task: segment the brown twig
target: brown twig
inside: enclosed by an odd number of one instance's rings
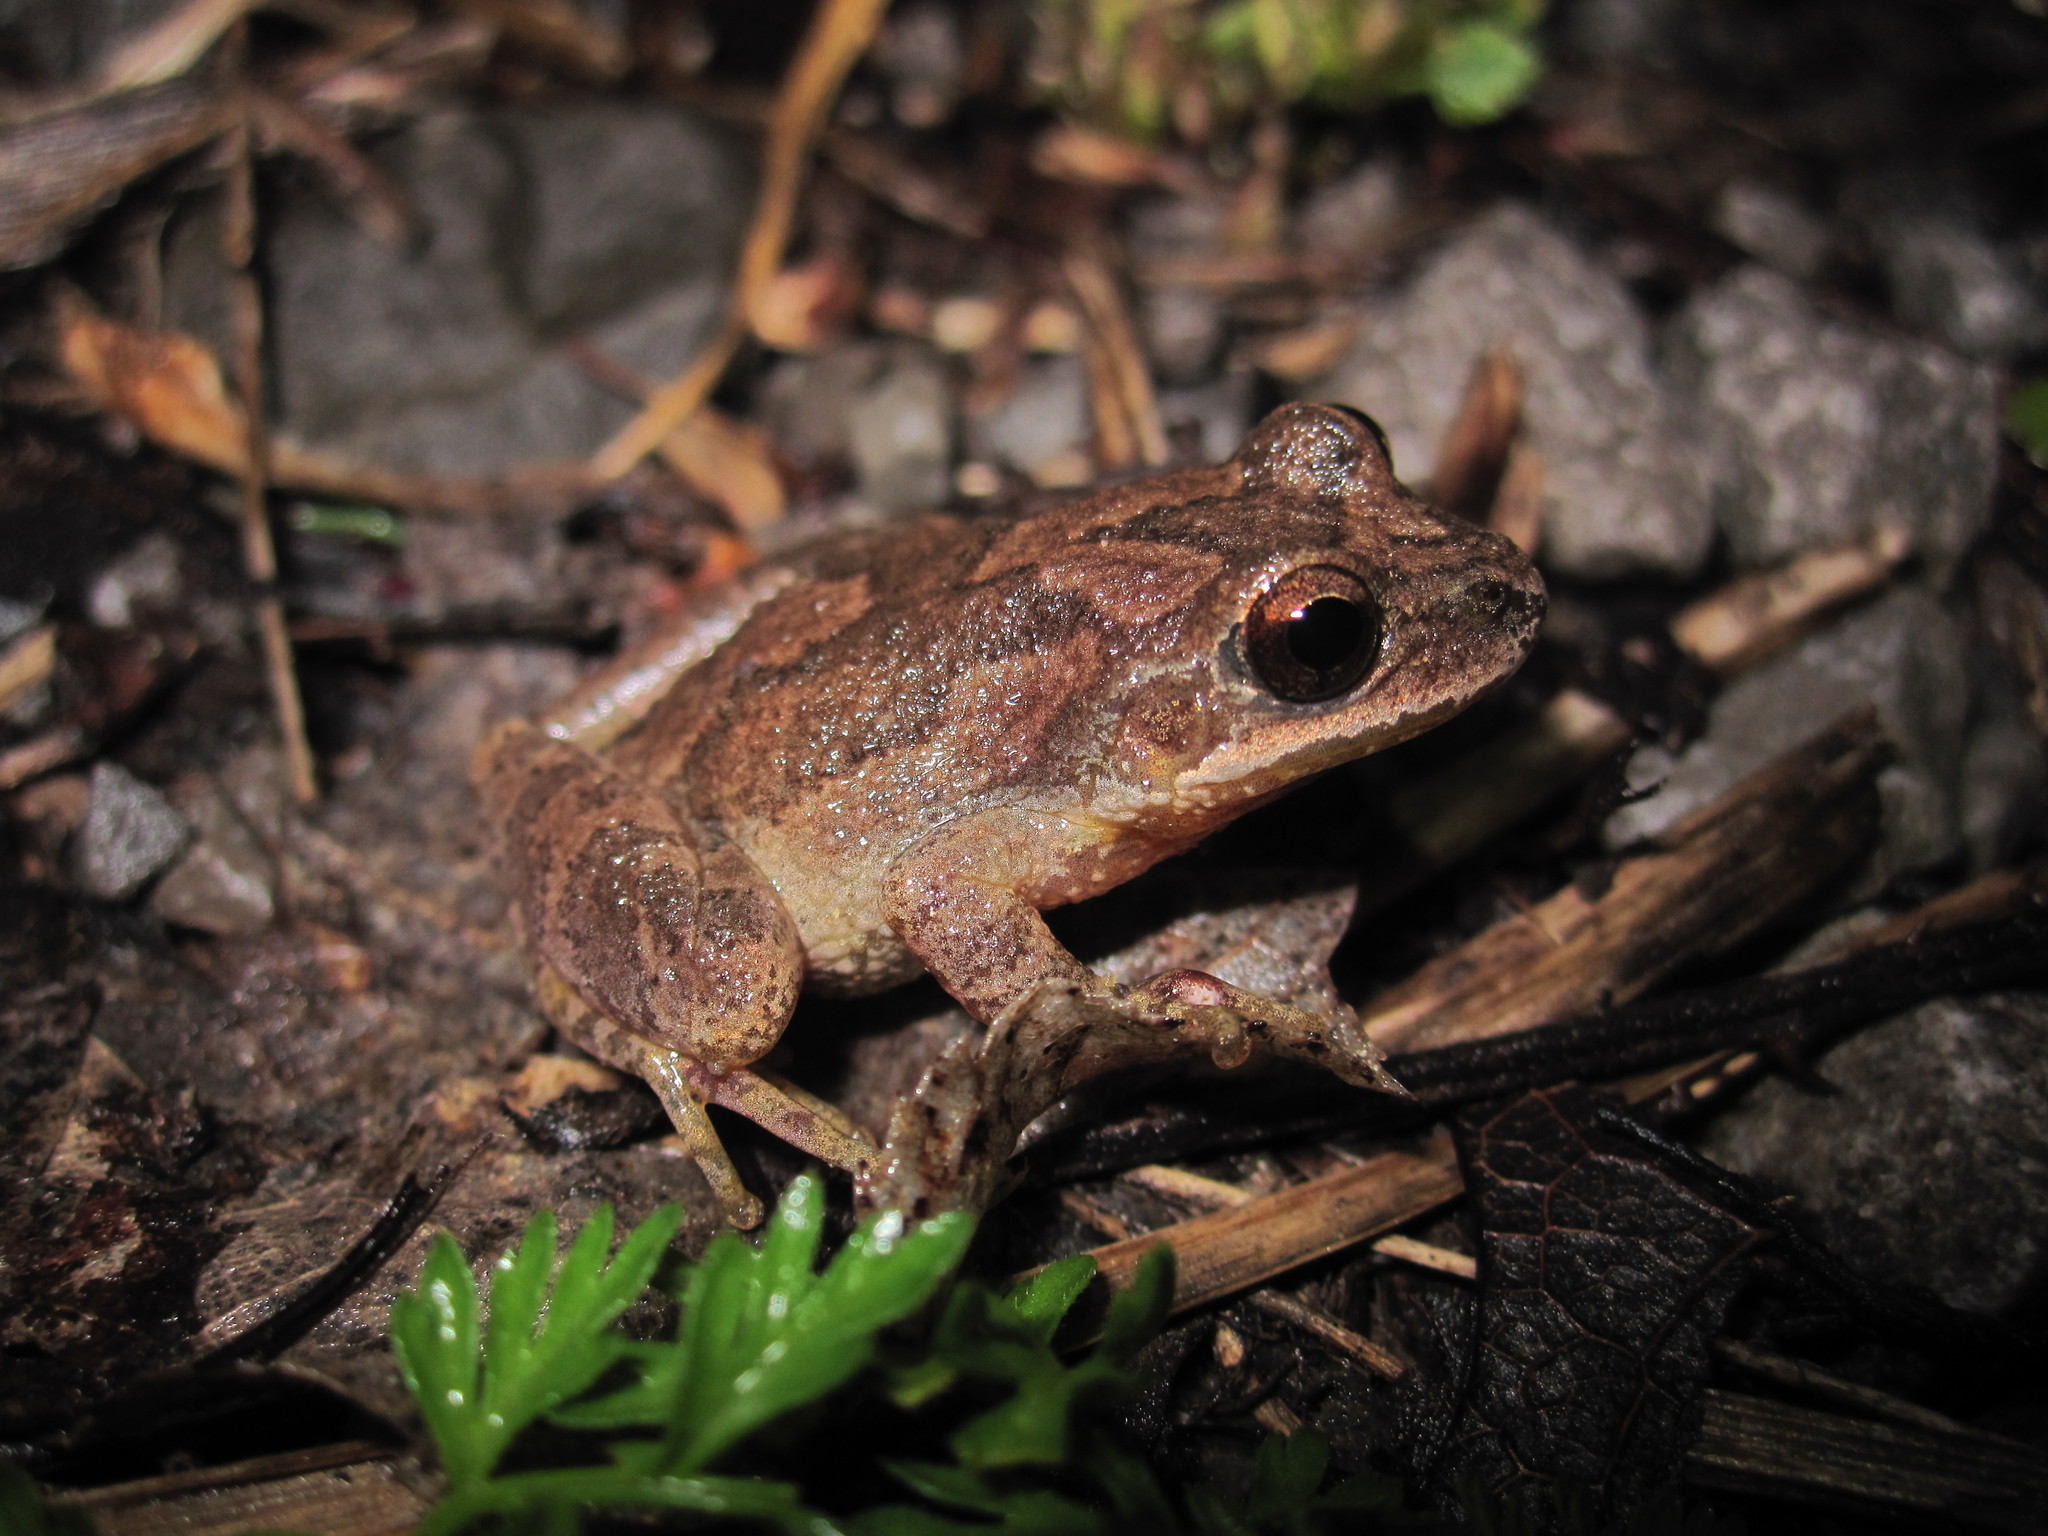
[[[1125,468],[1137,464],[1155,467],[1167,463],[1168,447],[1145,357],[1109,264],[1098,250],[1078,245],[1064,255],[1061,268],[1085,318],[1091,394],[1104,469]]]
[[[655,393],[643,410],[592,458],[598,475],[613,480],[625,474],[703,404],[744,340],[756,297],[777,271],[791,236],[808,157],[841,84],[875,35],[888,0],[827,0],[818,10],[778,95],[765,149],[762,186],[740,259],[724,322],[717,336],[690,365]]]
[[[256,612],[266,675],[285,755],[291,793],[300,804],[312,803],[318,796],[316,768],[309,742],[282,597],[277,588],[277,559],[268,510],[269,440],[263,417],[263,312],[260,285],[254,267],[256,244],[254,173],[255,112],[246,87],[247,23],[239,19],[228,33],[226,64],[241,106],[227,139],[229,169],[222,239],[224,255],[230,268],[236,355],[234,365],[245,430],[241,506],[244,567],[257,589]]]

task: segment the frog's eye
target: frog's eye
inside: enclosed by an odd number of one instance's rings
[[[1288,572],[1255,600],[1242,626],[1243,656],[1259,682],[1281,699],[1302,704],[1332,698],[1355,687],[1370,671],[1380,647],[1381,628],[1377,609],[1364,583],[1349,571],[1331,565],[1311,565]]]

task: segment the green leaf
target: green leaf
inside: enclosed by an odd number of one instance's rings
[[[444,1231],[437,1235],[423,1264],[417,1290],[395,1297],[389,1322],[393,1348],[405,1380],[434,1439],[451,1485],[459,1488],[482,1480],[490,1470],[489,1437],[484,1431],[477,1401],[479,1362],[476,1289],[468,1265],[452,1238]]]
[[[510,1444],[532,1422],[583,1393],[628,1350],[627,1342],[606,1330],[643,1291],[683,1219],[680,1206],[659,1209],[636,1229],[607,1264],[614,1224],[609,1206],[601,1206],[575,1237],[548,1292],[557,1252],[557,1227],[551,1211],[533,1216],[517,1246],[493,1265],[487,1322],[479,1335],[479,1298],[466,1261],[446,1233],[439,1235],[422,1269],[419,1288],[394,1300],[391,1323],[394,1351],[434,1439],[453,1490],[482,1484]]]
[[[46,1502],[38,1485],[24,1470],[4,1459],[0,1459],[0,1532],[8,1536],[92,1536],[94,1525],[90,1513],[85,1509],[52,1505]]]
[[[1476,21],[1444,29],[1436,38],[1425,66],[1425,88],[1442,119],[1455,126],[1474,126],[1495,120],[1521,103],[1541,71],[1541,63],[1532,45],[1523,37],[1490,22]]]
[[[1161,1241],[1143,1254],[1131,1286],[1113,1297],[1104,1320],[1098,1356],[1118,1365],[1128,1364],[1147,1343],[1159,1333],[1171,1311],[1177,1272],[1175,1254],[1169,1245]]]
[[[701,1470],[738,1441],[799,1405],[817,1399],[846,1382],[873,1358],[875,1334],[925,1304],[960,1260],[973,1229],[968,1218],[954,1213],[910,1227],[898,1213],[884,1213],[863,1223],[821,1276],[811,1274],[825,1210],[819,1180],[807,1174],[794,1181],[780,1202],[758,1254],[734,1240],[713,1242],[686,1289],[679,1346],[683,1353],[665,1444],[665,1469],[685,1473]]]
[[[489,1516],[517,1516],[534,1511],[593,1508],[674,1510],[737,1519],[765,1520],[799,1536],[832,1536],[840,1528],[804,1504],[798,1490],[790,1484],[754,1479],[652,1476],[609,1467],[530,1472],[496,1479],[450,1494],[415,1528],[414,1536],[450,1536]]]
[[[2006,430],[2037,466],[2048,468],[2048,376],[2030,380],[2018,386],[2009,399],[2005,419]]]
[[[923,1461],[883,1460],[880,1464],[885,1471],[916,1493],[931,1502],[973,1513],[999,1516],[1003,1502],[975,1472],[961,1467]]]
[[[1201,1485],[1193,1485],[1186,1490],[1185,1498],[1192,1525],[1199,1536],[1258,1536],[1257,1532],[1214,1489]]]
[[[1089,1254],[1076,1254],[1054,1262],[1018,1283],[1006,1293],[1005,1299],[1041,1342],[1050,1343],[1060,1323],[1097,1273],[1096,1261]]]
[[[1328,1442],[1317,1431],[1305,1427],[1286,1437],[1270,1436],[1258,1447],[1246,1513],[1252,1524],[1264,1526],[1300,1521],[1317,1493],[1329,1463]]]

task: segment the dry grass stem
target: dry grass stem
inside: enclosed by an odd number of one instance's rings
[[[818,10],[778,95],[765,147],[762,184],[753,220],[743,246],[725,320],[718,335],[690,366],[656,392],[645,408],[592,459],[596,471],[607,480],[624,475],[704,403],[747,335],[747,321],[757,294],[778,270],[791,236],[808,157],[844,79],[874,37],[887,0],[827,0]]]
[[[1272,1290],[1263,1290],[1249,1298],[1252,1305],[1307,1332],[1355,1360],[1375,1375],[1390,1381],[1401,1381],[1412,1369],[1406,1362],[1386,1348],[1344,1326],[1326,1313],[1295,1298]]]

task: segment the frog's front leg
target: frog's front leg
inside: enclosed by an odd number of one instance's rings
[[[583,748],[517,722],[499,729],[480,753],[477,778],[490,817],[498,827],[528,946],[543,968],[543,998],[558,1026],[603,1059],[650,1082],[736,1225],[758,1223],[760,1203],[744,1190],[704,1111],[708,1102],[734,1109],[832,1165],[858,1173],[873,1147],[829,1108],[749,1067],[778,1042],[803,981],[803,954],[796,926],[773,888],[736,845],[686,821],[663,797]]]
[[[1405,1091],[1381,1067],[1381,1054],[1347,1018],[1327,1020],[1194,970],[1172,970],[1127,988],[1088,969],[1057,941],[1037,908],[1047,891],[1061,899],[1118,883],[1134,870],[1123,869],[1096,884],[1076,875],[1095,854],[1087,823],[1033,813],[998,811],[955,822],[908,852],[893,869],[887,919],[909,949],[975,1018],[990,1024],[1036,990],[1064,986],[1088,1001],[1097,1015],[1112,1014],[1162,1034],[1151,1055],[1185,1054],[1199,1044],[1224,1068],[1243,1064],[1255,1046],[1315,1063],[1356,1084],[1398,1094]],[[1097,1050],[1075,1056],[1069,1078],[1109,1069]],[[1062,890],[1038,872],[1067,870]],[[1128,854],[1135,839],[1125,836],[1113,845]],[[1129,856],[1140,869],[1152,856],[1143,852]]]

